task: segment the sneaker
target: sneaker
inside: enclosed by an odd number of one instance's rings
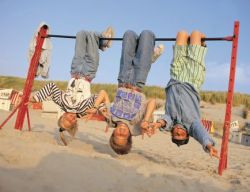
[[[110,26],[103,32],[102,33],[102,37],[107,38],[113,38],[114,36],[114,29]],[[101,50],[104,51],[107,49],[105,48],[110,48],[112,44],[112,40],[104,40],[104,42],[102,46],[101,45]]]
[[[163,52],[164,50],[164,45],[161,44],[159,45],[158,46],[154,48],[154,52],[152,56],[152,63],[154,63],[160,56]]]

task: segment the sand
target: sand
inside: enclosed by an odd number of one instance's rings
[[[158,132],[152,137],[143,139],[139,136],[133,138],[133,147],[130,154],[123,156],[116,155],[110,148],[108,144],[109,137],[112,131],[111,129],[106,133],[104,132],[105,126],[105,122],[95,121],[86,122],[82,120],[79,123],[79,129],[74,140],[68,136],[69,146],[63,146],[58,137],[58,129],[56,125],[56,118],[45,118],[41,116],[41,111],[34,110],[30,110],[32,132],[28,131],[26,119],[22,131],[13,129],[16,118],[16,114],[0,131],[0,192],[14,192],[18,191],[33,192],[67,192],[72,191],[109,192],[114,191],[125,192],[141,191],[139,192],[156,191],[188,191],[192,192],[205,191],[250,191],[250,147],[232,143],[229,144],[228,168],[224,171],[222,177],[217,174],[219,159],[212,158],[206,153],[202,149],[200,144],[191,138],[189,144],[179,148],[171,142],[169,133]],[[2,123],[10,112],[0,110],[0,123]],[[220,152],[221,138],[214,138],[216,142],[216,147]]]

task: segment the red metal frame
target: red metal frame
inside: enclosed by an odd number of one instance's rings
[[[219,175],[222,175],[223,170],[227,168],[228,147],[228,144],[231,119],[231,111],[233,99],[234,89],[235,76],[236,68],[236,64],[238,47],[239,27],[239,21],[235,21],[234,26],[234,34],[232,42],[231,64],[230,68],[229,83],[228,88],[227,101],[225,115],[224,126],[223,131],[223,135],[221,147],[220,159],[219,164],[218,171]]]
[[[46,36],[48,27],[45,25],[41,27],[36,40],[36,44],[35,51],[31,60],[26,80],[25,85],[23,91],[23,95],[22,99],[20,103],[0,126],[0,130],[1,129],[19,108],[18,113],[16,120],[15,126],[15,130],[16,129],[22,130],[24,121],[25,115],[27,115],[28,123],[29,130],[31,130],[30,123],[30,121],[28,109],[28,104],[32,89],[39,61],[41,55],[42,47],[44,40],[44,36]]]

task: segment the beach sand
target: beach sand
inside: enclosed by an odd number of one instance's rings
[[[0,192],[15,192],[19,191],[32,192],[67,192],[72,191],[109,192],[114,191],[125,192],[141,191],[139,192],[166,191],[172,192],[179,191],[197,192],[202,191],[250,191],[250,147],[232,143],[229,143],[228,168],[224,171],[222,176],[217,175],[219,159],[212,158],[204,152],[200,144],[191,138],[188,144],[179,148],[171,142],[170,133],[159,132],[150,138],[145,137],[142,141],[141,136],[133,137],[133,147],[131,153],[127,155],[121,156],[116,155],[110,148],[108,144],[112,129],[105,133],[105,123],[98,121],[88,121],[87,123],[83,120],[79,120],[79,130],[73,140],[68,136],[69,146],[63,146],[59,139],[58,132],[57,122],[56,118],[43,118],[40,111],[30,109],[30,115],[32,131],[28,131],[26,118],[22,131],[14,129],[16,113],[0,131]],[[0,124],[11,113],[0,110]],[[216,147],[220,153],[221,138],[214,138],[216,142]]]

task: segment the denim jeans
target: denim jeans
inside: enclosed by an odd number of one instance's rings
[[[99,50],[98,50],[103,43],[99,38],[102,37],[100,33],[94,32],[85,31],[81,31],[77,33],[76,37],[75,50],[75,54],[72,61],[71,68],[71,73],[72,75],[76,75],[80,77],[85,77],[90,80],[94,79],[99,65]]]
[[[125,83],[131,84],[136,87],[141,88],[145,85],[149,70],[150,70],[152,61],[152,57],[154,49],[155,43],[155,36],[153,32],[146,30],[142,31],[139,37],[134,31],[129,30],[127,31],[126,31],[123,37],[122,50],[121,58],[120,63],[120,69],[118,77],[118,83]]]

